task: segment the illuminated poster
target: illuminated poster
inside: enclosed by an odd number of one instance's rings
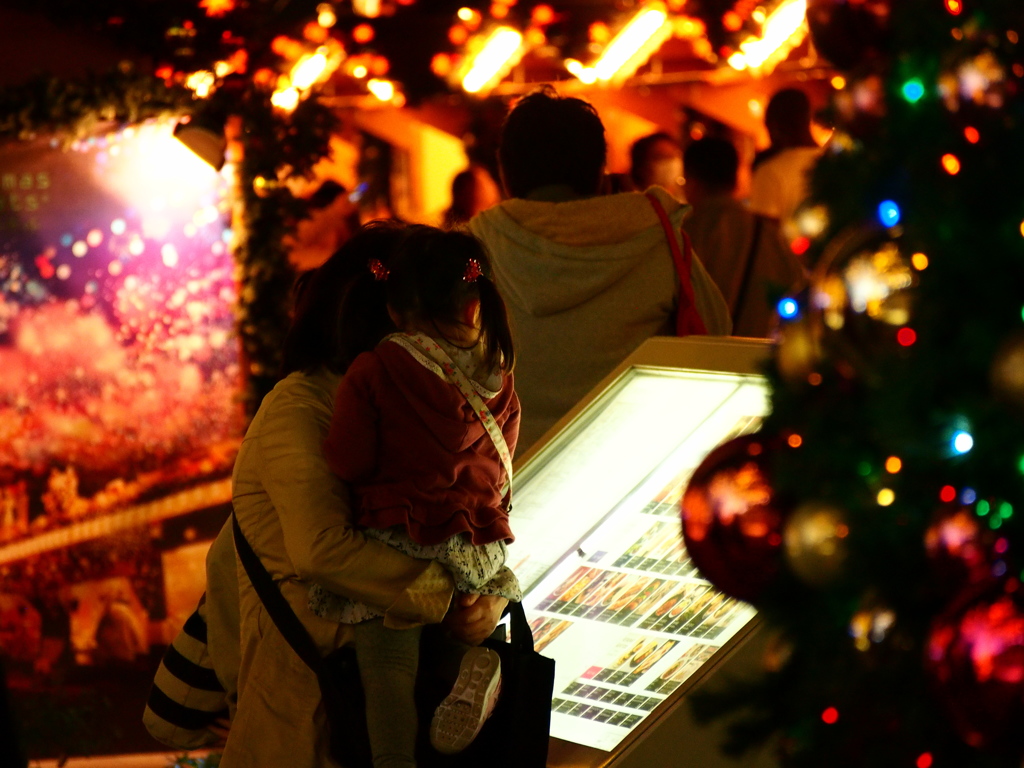
[[[224,518],[230,498],[230,473],[242,426],[238,348],[233,332],[234,289],[224,193],[228,182],[172,138],[170,125],[154,123],[77,142],[66,151],[45,140],[0,146],[0,652],[5,656],[15,710],[23,720],[23,735],[32,757],[156,749],[138,721],[156,662],[202,592],[205,551]]]
[[[508,551],[525,590],[523,603],[540,653],[557,660],[550,732],[559,739],[610,752],[746,626],[754,615],[753,609],[717,591],[700,575],[685,549],[680,526],[680,500],[692,472],[712,448],[731,437],[757,430],[767,409],[767,391],[762,377],[719,372],[633,368],[595,399],[592,408],[551,441],[520,471],[511,523],[517,538]]]

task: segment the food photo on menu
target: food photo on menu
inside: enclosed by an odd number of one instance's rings
[[[646,690],[666,695],[671,693],[683,682],[701,667],[717,651],[718,647],[699,643],[695,643],[682,653],[680,657],[663,671],[657,678],[647,685]]]
[[[534,640],[534,650],[539,653],[552,643],[573,624],[573,622],[557,619],[539,617],[530,621],[530,625]]]

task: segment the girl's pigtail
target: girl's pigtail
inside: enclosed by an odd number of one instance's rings
[[[505,303],[493,282],[483,274],[474,282],[479,294],[481,318],[481,327],[487,348],[486,361],[490,367],[500,367],[506,374],[513,371],[515,363],[515,354],[510,324]]]

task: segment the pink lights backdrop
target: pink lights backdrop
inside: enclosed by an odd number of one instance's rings
[[[230,496],[230,472],[243,426],[237,341],[233,333],[235,293],[226,197],[227,172],[217,174],[172,137],[170,124],[151,123],[77,142],[67,151],[45,141],[0,146],[0,651],[10,662],[15,701],[29,717],[53,704],[66,705],[85,724],[93,716],[82,702],[124,699],[127,692],[104,688],[111,664],[132,672],[121,677],[135,682],[126,707],[139,711],[160,649],[175,633],[201,593],[205,550],[226,514]],[[117,738],[133,739],[116,728],[92,735],[95,744],[51,744],[58,751],[119,751]],[[45,739],[46,724],[30,723],[28,740]]]

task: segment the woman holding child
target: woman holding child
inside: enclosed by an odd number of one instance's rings
[[[507,602],[502,596],[458,593],[450,570],[434,560],[414,558],[356,528],[348,486],[330,470],[322,448],[331,426],[335,395],[348,365],[397,329],[388,313],[385,282],[364,275],[371,262],[383,270],[408,237],[408,227],[381,223],[361,230],[302,285],[294,324],[285,344],[284,377],[263,402],[246,435],[234,468],[233,506],[241,531],[324,656],[353,639],[355,625],[319,616],[307,606],[312,585],[372,609],[388,627],[407,627],[443,623],[451,636],[468,645],[477,645],[491,634]],[[236,566],[240,631],[236,705],[221,764],[222,768],[269,766],[312,768],[336,765],[328,755],[329,735],[316,677],[281,636],[240,566]],[[214,546],[208,566],[210,595],[218,593],[212,577],[234,553],[229,548]],[[230,631],[211,621],[209,644],[217,667],[217,648],[235,645]],[[360,310],[342,318],[342,303]]]

